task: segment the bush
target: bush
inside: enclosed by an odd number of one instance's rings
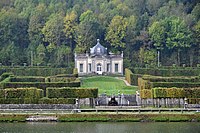
[[[1,87],[4,88],[21,88],[34,87],[42,89],[46,89],[48,87],[80,87],[80,82],[79,80],[75,80],[77,81],[67,83],[61,82],[62,83],[58,82],[51,82],[47,83],[43,82],[9,82],[1,83]]]
[[[189,98],[200,98],[200,88],[155,88],[153,89],[154,93],[154,98],[186,98],[184,97]]]
[[[76,102],[76,100],[75,99],[65,98],[51,98],[43,97],[45,98],[41,98],[39,101],[39,104],[75,104]]]
[[[47,77],[45,80],[45,82],[72,82],[76,80],[76,77],[63,77],[59,76],[61,77],[53,76],[55,77]]]
[[[182,88],[191,88],[200,87],[200,82],[195,83],[193,82],[151,82],[153,88],[154,87],[164,87],[169,88],[173,87]]]
[[[78,77],[78,70],[79,69],[75,68],[73,70],[73,75],[76,77]]]
[[[141,77],[143,78],[141,79],[148,80],[151,82],[199,82],[200,80],[199,76],[189,77],[167,77],[155,76],[149,75],[145,75]]]
[[[125,72],[125,81],[126,79],[129,84],[137,86],[138,84],[138,78],[143,76],[139,74],[133,74],[130,69],[127,69],[126,67]]]
[[[144,89],[140,91],[140,97],[143,99],[149,99],[153,98],[153,94],[152,90],[150,90]]]
[[[80,88],[47,88],[47,92],[46,94],[48,98],[96,98],[98,95],[98,89]]]
[[[0,81],[2,81],[6,79],[7,78],[14,76],[13,73],[3,73],[0,77]]]
[[[125,81],[126,79],[128,83],[131,84],[131,74],[134,74],[131,72],[132,71],[126,68],[125,71]]]
[[[3,104],[33,104],[38,103],[38,100],[43,97],[43,90],[35,88],[9,88],[11,89],[6,89],[0,90],[0,100],[1,98],[0,103]]]
[[[152,83],[150,81],[142,79],[143,78],[138,78],[138,86],[140,90],[147,89],[152,89]]]
[[[1,67],[0,70],[0,74],[7,72],[12,73],[15,75],[20,76],[44,76],[44,77],[53,75],[64,74],[72,74],[73,69],[71,68],[57,68],[41,67]]]
[[[167,67],[169,68],[135,68],[131,69],[134,74],[148,75],[161,76],[166,77],[181,76],[199,76],[200,74],[200,69],[196,68],[173,68]]]
[[[45,78],[43,77],[29,76],[25,76],[21,77],[23,76],[19,76],[17,77],[12,77],[10,80],[10,82],[45,82]]]

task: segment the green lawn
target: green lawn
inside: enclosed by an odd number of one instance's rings
[[[125,85],[124,81],[117,79],[113,77],[101,76],[95,76],[97,77],[82,78],[81,81],[81,86],[84,87],[97,87],[99,90],[99,95],[105,93],[108,95],[116,94],[114,95],[118,94],[118,92],[125,94],[135,94],[135,91],[139,88],[131,86],[126,86],[126,83]]]

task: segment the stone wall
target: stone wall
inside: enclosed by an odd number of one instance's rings
[[[73,109],[77,107],[75,105],[65,104],[0,104],[0,109]]]

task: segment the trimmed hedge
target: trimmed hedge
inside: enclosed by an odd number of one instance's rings
[[[49,77],[45,78],[45,82],[72,82],[76,80],[76,77],[61,77],[61,74],[60,77],[55,76],[53,77]]]
[[[151,89],[157,87],[162,87],[169,88],[173,87],[182,88],[191,88],[200,87],[200,82],[150,82],[150,80],[143,80],[146,78],[142,79],[144,78],[139,78],[138,81],[138,85],[140,90],[147,89]]]
[[[71,98],[51,98],[43,97],[45,98],[41,98],[38,103],[41,104],[75,104],[76,103],[76,99],[71,99],[73,98],[69,99]]]
[[[147,80],[141,79],[143,78],[138,78],[138,86],[140,90],[147,89],[152,89],[153,87],[151,82]]]
[[[21,76],[44,76],[44,77],[53,75],[64,74],[72,74],[73,68],[57,68],[41,67],[0,67],[0,75],[6,72],[13,73],[14,75]]]
[[[96,88],[67,88],[63,87],[65,88],[47,88],[46,91],[47,93],[46,94],[48,98],[97,98],[98,96],[98,89]]]
[[[1,83],[1,87],[4,88],[21,88],[34,87],[42,89],[45,89],[49,87],[80,87],[80,82],[79,80],[75,80],[77,81],[66,83],[68,82],[51,82],[47,83],[43,82],[7,82]]]
[[[187,77],[167,77],[155,76],[149,75],[145,75],[141,77],[143,78],[141,79],[148,80],[151,82],[200,82],[200,80],[199,76]]]
[[[152,88],[157,87],[164,87],[169,88],[173,87],[182,88],[191,88],[200,87],[200,82],[195,83],[193,82],[151,82]]]
[[[144,89],[140,91],[140,97],[143,99],[149,99],[153,98],[153,92],[152,91],[154,90],[150,90]]]
[[[8,88],[10,89],[6,89],[0,90],[0,103],[3,104],[29,104],[38,103],[38,100],[43,97],[43,90],[35,88]]]
[[[200,74],[200,69],[198,68],[133,68],[131,69],[134,74],[148,75],[161,76],[166,77],[181,76],[199,76]]]
[[[14,76],[13,73],[3,73],[0,77],[0,81],[2,81],[6,79],[7,78]]]
[[[126,79],[128,83],[131,84],[131,74],[134,74],[131,72],[132,71],[126,68],[125,71],[125,81]]]
[[[200,88],[155,88],[153,89],[154,93],[154,96],[152,97],[157,98],[186,98],[184,97],[189,98],[200,98]]]
[[[19,76],[15,77],[12,77],[10,80],[10,82],[45,82],[45,77],[41,77],[31,76]]]
[[[143,76],[140,74],[133,74],[130,69],[127,69],[126,67],[125,72],[125,81],[126,79],[128,83],[132,85],[138,86],[138,78]]]

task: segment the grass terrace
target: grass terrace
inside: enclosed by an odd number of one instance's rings
[[[118,94],[118,92],[125,94],[135,94],[135,93],[138,88],[139,87],[127,86],[126,85],[123,80],[118,79],[114,77],[100,76],[96,76],[94,77],[89,77],[85,78],[85,77],[81,79],[81,86],[84,87],[95,87],[99,89],[99,94],[101,94],[106,93],[107,95]]]

